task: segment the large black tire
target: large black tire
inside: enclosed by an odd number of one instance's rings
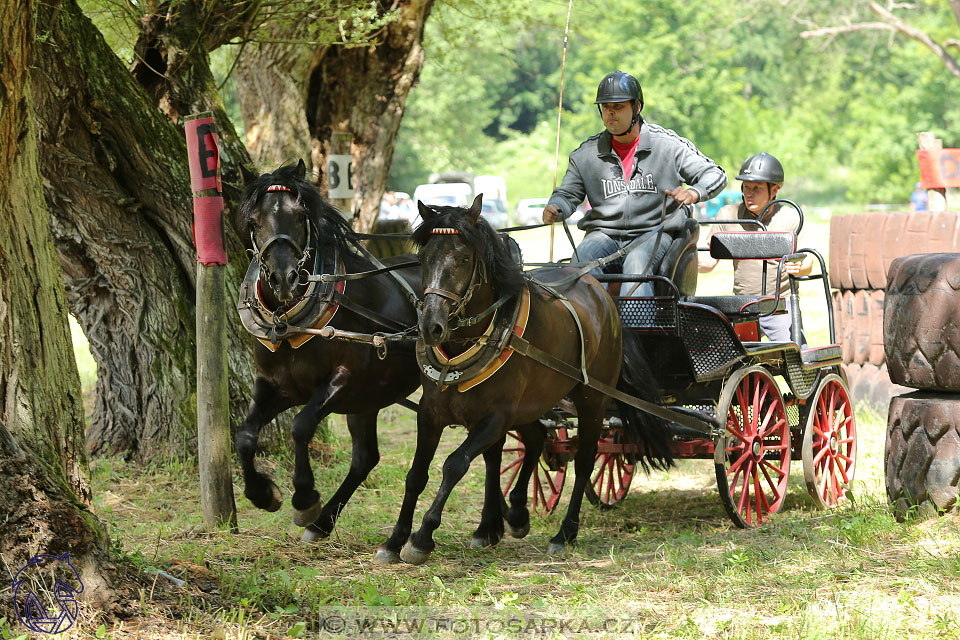
[[[913,392],[894,398],[890,404],[885,446],[885,482],[888,498],[898,520],[902,521],[911,511],[921,516],[933,515],[954,508],[960,483],[960,396],[953,394],[937,394]]]
[[[960,392],[960,253],[939,253],[906,256],[895,260],[890,267],[884,306],[884,338],[885,356],[891,379],[896,383],[919,389]]]

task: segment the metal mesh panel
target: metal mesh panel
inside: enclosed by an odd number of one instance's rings
[[[815,387],[819,371],[816,369],[804,369],[802,363],[799,353],[791,351],[786,352],[787,376],[791,389],[797,397],[804,399],[810,396]]]
[[[726,367],[729,363],[738,359],[741,354],[739,342],[731,328],[723,323],[721,319],[705,309],[684,306],[680,307],[680,334],[683,339],[695,371],[698,376]]]
[[[677,325],[676,316],[676,302],[671,298],[615,298],[622,322],[624,327],[638,329],[650,329],[675,330]]]

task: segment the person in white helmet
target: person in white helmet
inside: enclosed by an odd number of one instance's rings
[[[751,156],[744,161],[736,178],[741,181],[742,202],[738,204],[728,204],[720,209],[716,218],[725,220],[744,219],[760,219],[769,231],[789,231],[796,232],[800,225],[799,213],[791,207],[782,207],[778,204],[767,210],[762,219],[758,218],[768,203],[775,199],[784,181],[784,170],[778,159],[765,151]],[[778,260],[734,260],[733,295],[761,296],[763,289],[763,262],[767,263],[766,295],[775,295],[778,285],[776,281]],[[774,342],[789,342],[792,311],[787,297],[788,312],[759,318],[760,331]],[[787,275],[800,276],[808,275],[812,270],[812,258],[808,254],[802,261],[786,262],[779,286],[781,296],[789,295],[789,283]],[[705,252],[700,252],[698,270],[702,273],[712,271],[719,261]],[[741,224],[742,230],[753,231],[759,229],[754,224]],[[713,231],[723,231],[722,226]]]

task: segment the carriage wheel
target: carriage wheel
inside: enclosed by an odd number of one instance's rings
[[[715,444],[715,468],[721,500],[727,512],[736,525],[743,528],[759,526],[781,507],[786,493],[790,460],[790,431],[783,399],[775,381],[765,369],[756,365],[736,372],[725,385],[718,406],[717,416],[726,416],[725,430],[718,435]]]
[[[804,476],[808,490],[818,508],[832,508],[846,498],[854,476],[856,459],[856,428],[853,408],[847,388],[842,379],[834,373],[824,378],[814,396],[806,422],[803,440],[802,455]]]
[[[543,452],[532,474],[531,481],[533,492],[531,510],[544,515],[551,513],[558,505],[565,479],[567,462],[551,454],[551,442],[564,441],[568,438],[566,427],[560,427],[556,429],[548,429]],[[507,432],[503,453],[501,472],[503,495],[506,498],[512,489],[525,457],[525,447],[517,432],[512,430]]]
[[[585,489],[585,495],[592,504],[602,509],[611,507],[622,500],[628,492],[634,473],[637,459],[636,454],[629,454],[621,452],[597,452],[595,459],[594,473]],[[605,430],[598,443],[598,447],[608,447],[621,444],[622,430]]]

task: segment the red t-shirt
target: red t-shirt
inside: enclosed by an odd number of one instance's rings
[[[624,175],[625,182],[629,183],[632,173],[634,162],[636,149],[640,139],[639,134],[631,143],[620,143],[615,139],[611,139],[613,149],[620,159],[623,165]]]

